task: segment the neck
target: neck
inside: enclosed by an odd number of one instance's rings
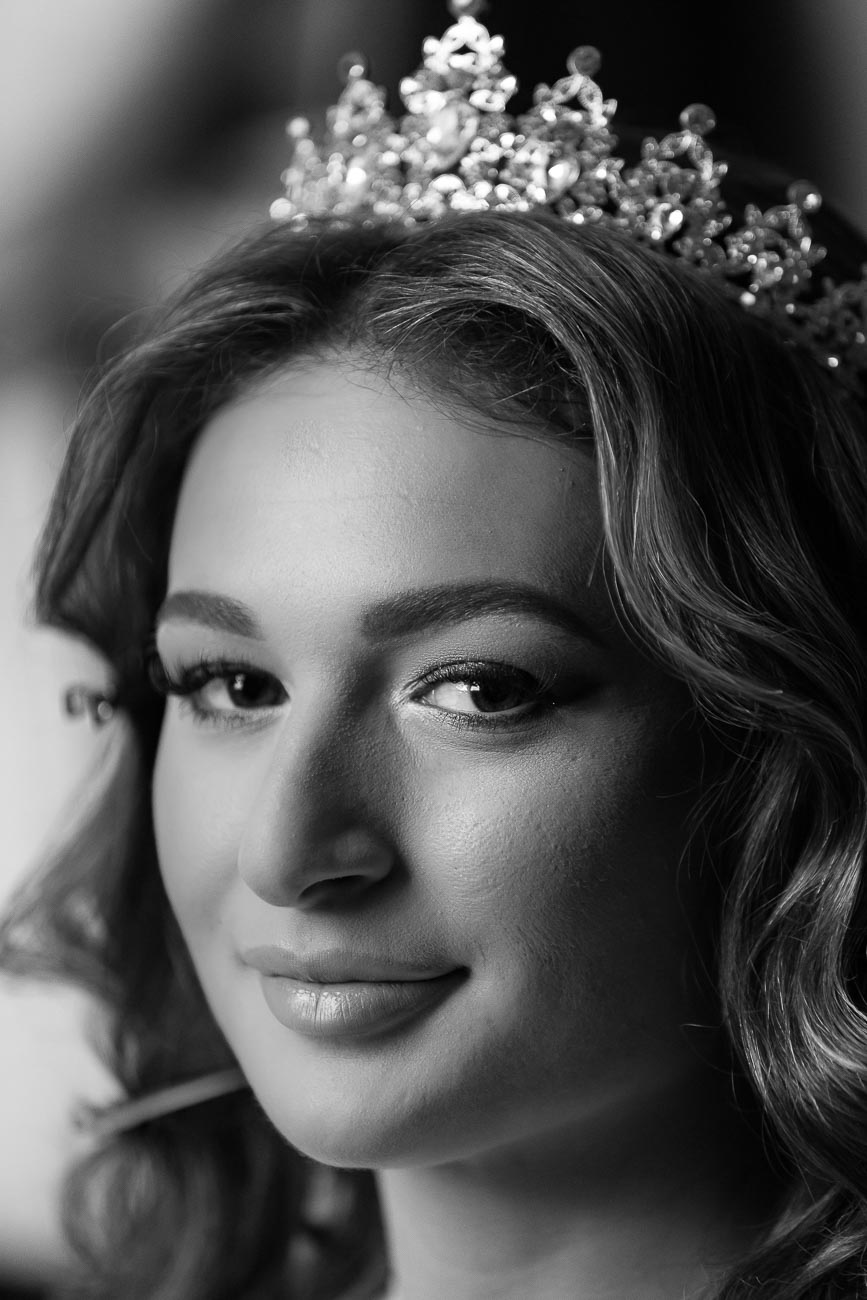
[[[679,1300],[701,1296],[707,1286],[752,1247],[780,1193],[763,1159],[760,1143],[733,1108],[689,1114],[682,1104],[659,1110],[639,1123],[619,1121],[592,1134],[572,1131],[488,1155],[431,1167],[388,1170],[377,1175],[394,1278],[389,1300],[488,1300],[493,1294],[502,1300],[561,1300],[565,1294],[577,1300]]]

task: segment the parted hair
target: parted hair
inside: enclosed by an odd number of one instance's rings
[[[643,646],[688,686],[705,723],[722,741],[726,762],[701,803],[710,860],[721,884],[715,979],[735,1070],[752,1099],[787,1189],[779,1214],[751,1255],[708,1293],[715,1300],[845,1300],[867,1295],[867,754],[865,743],[867,624],[867,444],[865,412],[806,355],[724,298],[707,278],[621,236],[534,214],[469,214],[416,228],[323,224],[300,233],[272,226],[207,265],[95,381],[80,410],[38,555],[36,616],[97,646],[111,666],[120,712],[106,759],[78,823],[13,906],[2,934],[2,957],[9,968],[75,980],[104,1007],[102,1050],[125,1092],[134,1097],[233,1062],[207,1006],[162,888],[155,850],[149,788],[163,701],[147,687],[146,649],[164,589],[173,512],[189,452],[209,414],[255,378],[319,348],[352,347],[373,367],[399,370],[458,411],[520,423],[542,438],[592,440],[604,520],[605,562],[621,618]],[[365,1171],[320,1171],[272,1129],[251,1093],[240,1092],[150,1122],[99,1144],[68,1176],[64,1220],[83,1267],[65,1293],[94,1300],[309,1300],[374,1294],[384,1275],[382,1234],[372,1177]]]

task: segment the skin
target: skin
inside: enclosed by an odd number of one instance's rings
[[[171,544],[169,593],[200,591],[242,601],[260,626],[261,639],[211,628],[187,611],[160,619],[157,648],[172,678],[203,658],[253,665],[261,692],[234,698],[218,675],[191,701],[169,702],[154,778],[154,817],[164,882],[216,1018],[272,1122],[299,1150],[327,1164],[376,1168],[401,1298],[683,1296],[750,1236],[761,1209],[744,1192],[757,1157],[729,1103],[725,1073],[715,1067],[717,1010],[705,975],[710,874],[686,859],[688,814],[699,792],[705,749],[684,688],[651,662],[618,628],[600,564],[601,521],[591,456],[443,409],[427,396],[337,358],[298,363],[225,405],[202,432],[184,481]],[[442,1003],[391,1032],[338,1041],[309,1038],[279,1024],[239,952],[249,944],[278,944],[295,953],[354,949],[464,974]],[[378,604],[421,588],[472,582],[528,583],[574,612],[586,636],[522,609],[459,607],[446,623],[366,631],[361,620]],[[466,683],[492,660],[545,683],[528,691],[526,676],[481,719]],[[455,664],[453,683],[425,684],[426,674],[441,664]]]

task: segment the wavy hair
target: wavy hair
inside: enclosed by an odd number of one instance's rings
[[[538,214],[487,213],[416,228],[270,228],[208,266],[96,383],[81,410],[38,555],[37,617],[98,646],[112,667],[123,712],[110,760],[80,825],[24,894],[4,927],[6,966],[76,980],[106,1007],[105,1052],[124,1090],[133,1097],[232,1063],[231,1054],[211,1017],[163,891],[154,848],[148,789],[163,704],[147,687],[143,652],[165,587],[169,534],[185,461],[205,419],[241,387],[297,355],[336,345],[360,350],[371,366],[397,367],[462,412],[482,411],[554,439],[594,439],[610,579],[623,619],[649,650],[684,683],[726,749],[725,771],[702,809],[725,896],[718,940],[718,985],[728,1037],[788,1180],[787,1201],[757,1248],[714,1291],[715,1300],[830,1300],[867,1294],[867,895],[862,868],[867,825],[867,758],[864,729],[867,634],[867,450],[863,411],[807,358],[693,272],[612,232],[578,227]],[[76,1294],[97,1300],[273,1300],[284,1295],[332,1300],[352,1283],[371,1295],[385,1271],[378,1208],[370,1174],[333,1171],[328,1197],[310,1197],[318,1172],[271,1128],[251,1095],[241,1092],[108,1139],[69,1174],[65,1224],[85,1266]]]

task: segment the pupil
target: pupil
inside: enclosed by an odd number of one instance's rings
[[[519,689],[514,683],[506,682],[498,682],[484,683],[472,680],[469,684],[469,692],[476,708],[481,712],[503,711],[516,706],[522,702]]]
[[[262,679],[257,680],[247,673],[237,673],[232,676],[228,686],[228,693],[233,703],[243,705],[257,702],[264,692]]]

